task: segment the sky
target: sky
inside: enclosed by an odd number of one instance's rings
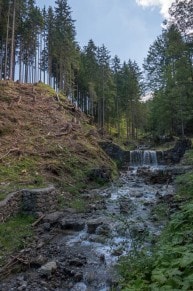
[[[168,8],[174,0],[68,0],[68,5],[70,6],[72,13],[72,17],[75,21],[76,33],[77,31],[76,39],[81,48],[87,45],[89,40],[92,39],[97,47],[104,44],[110,52],[111,57],[118,56],[122,62],[130,59],[137,62],[140,67],[141,67],[145,57],[146,57],[150,46],[161,33],[163,20],[168,17]],[[41,7],[55,6],[55,0],[36,0],[36,4]]]

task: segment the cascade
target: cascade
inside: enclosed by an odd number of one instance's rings
[[[133,166],[156,166],[158,165],[157,160],[157,156],[156,151],[152,150],[132,150],[134,151],[130,151],[130,165]]]

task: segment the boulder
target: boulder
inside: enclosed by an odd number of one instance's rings
[[[97,228],[101,225],[102,225],[104,220],[102,218],[98,218],[96,219],[92,219],[88,221],[87,222],[87,229],[88,227],[87,231],[89,234],[93,234],[95,233]]]
[[[77,231],[82,231],[85,227],[85,223],[86,222],[76,219],[65,218],[61,220],[60,223],[62,229]]]
[[[48,277],[52,275],[57,269],[57,262],[55,261],[51,261],[47,263],[41,267],[39,271],[42,276],[44,276]]]

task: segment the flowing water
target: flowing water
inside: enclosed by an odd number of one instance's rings
[[[105,291],[110,290],[114,283],[118,279],[113,271],[113,267],[120,257],[128,253],[132,248],[136,247],[140,248],[142,245],[149,243],[149,238],[153,239],[158,236],[163,226],[162,222],[158,221],[152,213],[152,209],[160,198],[168,194],[172,194],[174,190],[172,185],[154,184],[147,184],[143,177],[139,176],[135,167],[135,169],[122,173],[118,182],[107,189],[97,191],[101,197],[105,197],[105,205],[104,209],[96,211],[92,216],[91,221],[87,220],[85,229],[73,236],[69,236],[67,242],[65,237],[66,246],[72,249],[78,249],[80,253],[84,253],[89,261],[84,268],[84,275],[81,287],[83,289],[75,289],[80,285],[75,285],[74,290],[88,290]],[[151,152],[147,153],[143,152],[143,163],[154,163],[154,159],[150,158]],[[92,231],[89,231],[90,225],[93,226],[93,220],[96,225]],[[153,167],[150,171],[157,171]]]
[[[152,150],[132,150],[134,151],[130,151],[130,162],[132,166],[151,166],[156,167],[158,166],[157,157],[156,151]]]

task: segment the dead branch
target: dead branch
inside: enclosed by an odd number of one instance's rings
[[[62,137],[60,136],[68,135],[70,133],[68,132],[66,132],[64,133],[56,134],[53,136],[50,137]]]
[[[45,214],[41,215],[33,224],[32,222],[32,227],[36,226],[45,216]]]
[[[19,105],[22,99],[22,96],[18,96],[19,100],[18,98],[17,105]]]
[[[12,152],[20,150],[18,148],[14,148],[12,149],[11,149],[4,155],[0,157],[0,161],[1,160],[7,156]]]

